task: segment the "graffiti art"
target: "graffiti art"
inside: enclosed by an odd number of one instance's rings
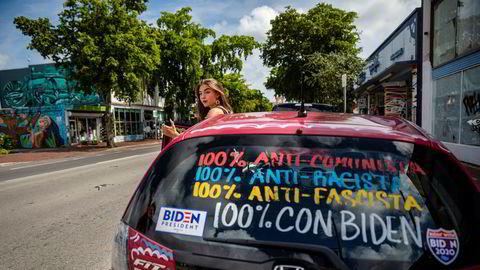
[[[6,134],[15,139],[17,146],[24,148],[52,148],[59,147],[65,144],[66,138],[63,138],[58,125],[52,116],[44,113],[37,112],[30,114],[17,114],[10,115],[0,114],[0,133]]]
[[[87,104],[98,103],[101,101],[99,95],[94,91],[89,91],[93,94],[85,94],[85,91],[79,89],[79,85],[76,81],[67,79],[66,72],[62,69],[57,69],[52,66],[47,66],[42,72],[36,72],[32,70],[30,74],[25,74],[23,81],[16,80],[8,81],[1,90],[1,97],[2,107],[7,108],[32,107],[37,107],[64,104]]]

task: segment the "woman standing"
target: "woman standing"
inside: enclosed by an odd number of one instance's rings
[[[229,114],[233,112],[231,107],[224,93],[224,89],[221,83],[214,79],[203,79],[195,88],[196,99],[197,107],[197,118],[201,121],[213,117],[217,115],[225,114]],[[171,121],[172,126],[164,125],[162,130],[166,136],[173,138],[177,137],[179,134],[175,127],[174,123]]]

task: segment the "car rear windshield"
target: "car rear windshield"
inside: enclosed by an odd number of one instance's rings
[[[449,163],[426,147],[404,142],[375,139],[340,137],[271,135],[252,135],[244,136],[225,135],[221,136],[195,138],[178,143],[160,156],[138,188],[125,215],[125,222],[154,240],[167,232],[181,239],[202,242],[206,239],[275,241],[319,245],[333,249],[350,265],[360,269],[363,261],[392,261],[408,267],[423,256],[426,248],[426,230],[442,228],[467,233],[461,222],[465,217],[460,209],[467,206],[462,197],[461,185],[453,183],[455,178],[464,176]]]

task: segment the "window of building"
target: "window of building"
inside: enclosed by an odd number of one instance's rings
[[[457,55],[460,55],[480,47],[480,1],[476,0],[463,0],[458,2],[457,24],[456,47]]]
[[[115,108],[115,126],[116,136],[137,135],[142,133],[140,115],[140,110],[135,109],[131,109]]]
[[[464,54],[480,48],[480,37],[478,34],[480,27],[478,23],[480,20],[480,1],[476,0],[444,0],[439,2],[434,6],[433,17],[434,15],[433,32],[433,65],[438,66]]]
[[[463,82],[462,102],[461,119],[461,137],[460,144],[479,145],[480,147],[480,66],[479,66],[464,71]]]
[[[436,138],[444,142],[457,143],[468,145],[480,146],[480,66],[474,67],[440,79],[435,82],[434,101],[434,133]]]
[[[433,62],[435,66],[446,62],[455,58],[455,20],[456,14],[457,0],[444,0],[437,4],[434,8],[434,26],[433,49]]]
[[[461,73],[457,73],[437,80],[435,84],[436,85],[434,95],[434,114],[435,120],[434,129],[434,133],[437,139],[445,142],[458,143],[459,141],[460,102],[461,78]]]

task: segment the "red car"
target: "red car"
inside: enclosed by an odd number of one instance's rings
[[[115,234],[112,266],[113,270],[136,269],[252,269],[284,270],[325,269],[418,269],[473,268],[480,266],[480,229],[479,186],[457,159],[440,143],[413,124],[400,118],[309,112],[306,117],[298,117],[296,111],[223,115],[202,122],[190,128],[170,143],[152,164],[133,195]]]

